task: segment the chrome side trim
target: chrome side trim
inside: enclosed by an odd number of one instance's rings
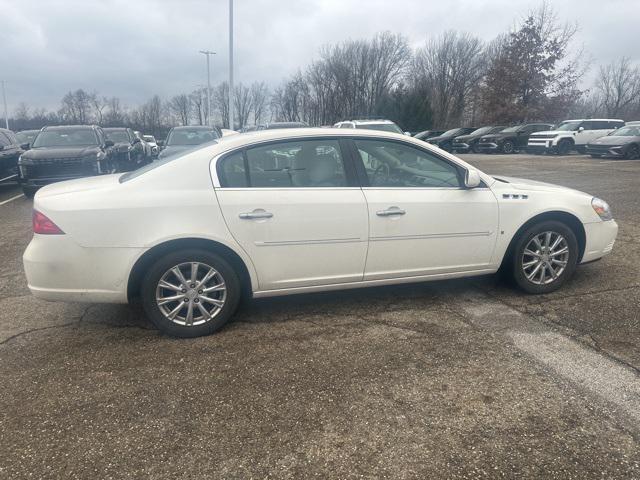
[[[495,273],[498,269],[499,265],[493,267],[474,270],[470,270],[451,273],[443,273],[415,276],[408,277],[390,278],[378,280],[366,280],[354,282],[288,288],[272,290],[260,290],[253,292],[253,298],[259,298],[308,293],[321,291],[342,290],[353,289],[374,286],[379,286],[410,283],[417,283],[421,282],[464,277],[476,276]]]
[[[367,241],[357,237],[352,238],[326,239],[293,240],[289,241],[257,241],[253,243],[258,247],[273,246],[280,246],[303,245],[326,244],[353,243]]]
[[[453,233],[431,234],[406,235],[400,236],[390,236],[370,237],[370,241],[404,240],[423,239],[448,238],[469,237],[490,236],[495,232],[489,231],[485,231],[481,232],[475,232]]]

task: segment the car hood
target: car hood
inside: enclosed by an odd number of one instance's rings
[[[50,197],[66,194],[115,186],[119,184],[119,177],[123,174],[114,174],[112,175],[106,175],[94,176],[59,182],[48,185],[38,190],[36,195],[36,199],[40,199]]]
[[[537,136],[550,135],[565,134],[570,134],[575,133],[574,131],[556,130],[549,130],[547,131],[541,131],[533,133],[529,136]]]
[[[508,133],[495,132],[497,133],[487,134],[480,137],[481,139],[494,140],[498,140],[517,136],[515,132],[506,132]]]
[[[640,140],[640,137],[634,136],[605,136],[588,143],[594,145],[624,145],[636,141]]]
[[[99,150],[99,146],[87,146],[83,147],[41,147],[33,148],[25,152],[22,156],[23,159],[34,160],[56,158],[76,158],[95,153]]]
[[[574,189],[554,184],[527,179],[497,175],[493,178],[503,183],[509,184],[510,188],[515,188],[520,190],[535,191],[556,191],[573,192],[591,197],[589,194]]]

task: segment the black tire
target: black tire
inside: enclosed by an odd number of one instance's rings
[[[573,143],[569,140],[561,140],[558,144],[556,150],[557,155],[566,155],[570,153],[570,152],[573,147]]]
[[[509,140],[505,140],[507,141],[504,141],[501,148],[501,152],[504,154],[510,154],[514,153],[515,149],[515,146],[513,142]]]
[[[478,154],[482,153],[481,149],[479,147],[478,143],[474,143],[471,148],[472,152],[476,154]]]
[[[509,271],[513,280],[518,287],[528,293],[533,294],[542,294],[551,292],[556,290],[569,280],[575,271],[578,259],[579,248],[575,234],[567,225],[558,221],[544,221],[530,227],[519,236],[511,254]],[[533,280],[530,280],[525,273],[524,266],[525,257],[532,258],[525,255],[525,248],[538,236],[547,232],[552,232],[561,235],[565,240],[568,250],[568,254],[566,258],[566,265],[562,271],[558,274],[557,278],[545,284],[536,283],[537,274],[533,274]],[[543,266],[545,275],[549,271],[547,267]],[[535,268],[535,266],[526,268]]]
[[[625,159],[639,159],[640,157],[640,150],[637,145],[631,145],[628,149],[625,155]]]
[[[142,281],[141,292],[141,299],[144,310],[148,317],[161,332],[170,336],[181,338],[189,338],[209,335],[221,329],[230,319],[237,309],[241,296],[241,283],[239,277],[227,260],[217,254],[201,249],[190,249],[170,253],[158,259],[149,267]],[[224,282],[226,289],[226,297],[223,305],[210,320],[198,325],[181,325],[171,320],[164,315],[156,301],[156,291],[160,280],[169,270],[178,265],[192,262],[197,262],[211,267],[216,270]],[[178,308],[179,300],[174,303]],[[183,291],[185,297],[189,294]]]
[[[35,187],[23,186],[22,189],[24,196],[29,199],[33,199],[38,189],[39,188]]]

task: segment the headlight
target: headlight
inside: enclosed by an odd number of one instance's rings
[[[594,210],[603,221],[613,220],[613,218],[611,210],[608,204],[604,200],[594,197],[591,203]]]

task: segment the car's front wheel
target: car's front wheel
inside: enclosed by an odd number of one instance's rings
[[[155,261],[147,271],[143,279],[141,291],[142,303],[147,315],[160,331],[171,336],[184,338],[208,335],[221,329],[229,320],[237,308],[241,295],[241,289],[239,277],[232,267],[224,258],[205,250],[194,249],[175,252],[162,257]]]
[[[578,258],[578,243],[574,232],[566,225],[557,221],[545,221],[532,226],[521,235],[516,243],[511,259],[513,279],[520,288],[529,293],[536,294],[549,293],[561,287],[574,273]]]
[[[515,146],[513,142],[509,140],[506,140],[503,144],[501,149],[503,154],[510,154],[514,152],[515,150]]]

